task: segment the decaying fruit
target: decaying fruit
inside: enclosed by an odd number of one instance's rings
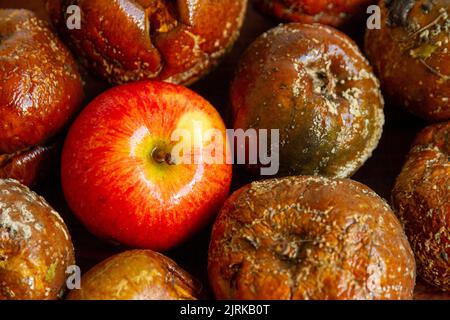
[[[49,206],[45,200],[15,180],[9,179],[0,179],[0,300],[7,299],[27,300],[32,299],[56,299],[62,295],[66,286],[66,273],[67,267],[74,264],[74,251],[68,230],[60,216]]]
[[[381,8],[381,15],[382,24],[381,29],[368,30],[366,34],[365,49],[381,82],[383,90],[394,103],[404,107],[413,113],[425,119],[432,121],[437,121],[450,119],[450,42],[450,2],[446,0],[382,0],[379,4]]]
[[[31,186],[40,181],[46,179],[51,167],[53,167],[58,157],[59,148],[57,144],[50,144],[47,146],[36,146],[10,154],[4,154],[0,155],[0,179],[6,179],[8,178],[17,180],[23,184],[29,186]]]
[[[45,170],[49,163],[46,159],[52,154],[52,138],[61,131],[77,110],[83,98],[83,91],[82,82],[75,62],[69,51],[50,29],[47,23],[37,18],[35,14],[27,10],[0,9],[0,126],[0,177],[17,179],[28,185],[35,183],[38,176],[37,170]]]
[[[369,157],[377,145],[381,135],[384,122],[383,107],[384,103],[379,88],[379,82],[373,74],[371,68],[352,40],[339,31],[327,26],[292,23],[279,26],[260,36],[247,50],[241,60],[231,88],[231,97],[235,129],[279,129],[280,139],[279,151],[280,169],[279,176],[303,174],[344,178],[352,175]],[[253,171],[260,166],[248,166]]]
[[[213,229],[209,252],[209,276],[213,291],[217,299],[412,299],[415,281],[415,266],[414,257],[401,225],[388,205],[370,189],[359,183],[349,180],[333,180],[321,177],[299,176],[255,182],[236,191],[224,205]]]
[[[202,288],[200,284],[170,259],[158,253],[148,250],[132,250],[113,256],[97,265],[88,272],[82,278],[82,287],[78,290],[72,290],[68,296],[68,300],[193,300],[202,296]]]
[[[189,84],[201,77],[217,64],[236,39],[243,21],[247,0],[179,0],[175,1],[157,0],[95,0],[47,0],[49,11],[57,28],[74,50],[82,59],[85,65],[110,82],[116,84],[145,79],[163,80],[180,84]],[[79,29],[67,27],[67,22],[70,17],[66,10],[73,5],[77,5],[80,9],[81,24]]]
[[[414,143],[401,173],[397,179],[393,194],[393,200],[394,208],[398,215],[405,225],[405,230],[416,256],[418,274],[428,282],[443,290],[450,291],[450,192],[450,144],[449,140],[450,130],[450,122],[429,126],[421,132]]]

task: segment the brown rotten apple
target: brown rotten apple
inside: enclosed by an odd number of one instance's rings
[[[116,87],[98,97],[85,108],[70,130],[63,149],[62,160],[62,182],[65,195],[71,208],[90,230],[102,238],[112,239],[131,246],[160,250],[166,250],[180,243],[200,228],[212,218],[227,196],[231,180],[231,166],[228,161],[229,153],[224,123],[216,110],[205,100],[190,90],[180,86],[161,82],[144,81]]]
[[[418,267],[418,273],[428,282],[443,290],[450,291],[450,174],[450,122],[429,126],[419,134],[415,141],[393,191],[393,204],[398,215],[405,225],[406,232],[416,256]]]
[[[312,23],[317,22],[332,25],[338,27],[353,22],[357,18],[361,18],[365,13],[368,6],[376,2],[376,0],[254,0],[257,6],[266,12],[284,20],[305,23]]]
[[[53,153],[53,147],[44,146],[55,134],[59,132],[77,110],[83,98],[82,83],[75,62],[69,52],[51,31],[46,23],[38,19],[32,12],[25,10],[0,10],[0,128],[0,178],[15,178],[27,184],[32,184],[38,175],[37,173],[45,167]]]
[[[231,97],[235,129],[280,129],[279,159],[280,163],[280,175],[316,174],[334,177],[347,177],[353,174],[369,157],[377,145],[381,135],[384,122],[383,101],[379,88],[379,82],[373,74],[370,66],[358,49],[355,43],[342,33],[330,27],[317,24],[312,25],[293,23],[279,26],[262,35],[247,49],[240,62],[231,89]]]
[[[15,180],[9,179],[0,179],[0,300],[7,299],[56,299],[61,296],[65,289],[66,271],[67,267],[74,264],[74,252],[69,233],[60,216],[49,206],[45,200]]]
[[[237,37],[243,21],[247,0],[179,0],[175,1],[157,0],[127,0],[123,1],[113,0],[47,0],[50,13],[57,27],[87,66],[112,83],[121,83],[143,79],[165,80],[169,82],[187,84],[195,81],[211,69],[231,46]],[[78,5],[81,11],[81,29],[71,29],[67,27],[67,8],[72,5]]]
[[[320,177],[301,176],[255,182],[235,192],[227,201],[221,211],[213,229],[209,253],[209,277],[215,296],[219,299],[315,299],[412,299],[415,280],[415,266],[414,257],[401,225],[387,204],[371,190],[362,184],[349,180],[333,180]]]
[[[446,0],[392,0],[390,1],[380,1],[382,25],[380,30],[376,29],[367,31],[365,43],[366,51],[381,81],[383,89],[391,100],[417,115],[431,121],[450,120],[450,15],[450,2]]]
[[[158,253],[148,250],[132,250],[111,257],[97,265],[85,274],[82,279],[82,287],[78,290],[72,290],[68,296],[68,300],[194,300],[202,296],[202,285],[170,259]]]

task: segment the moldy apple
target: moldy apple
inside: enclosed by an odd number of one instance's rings
[[[382,25],[380,30],[367,30],[365,42],[366,53],[381,81],[383,90],[393,103],[402,106],[416,115],[430,121],[450,120],[450,2],[446,0],[391,0],[389,1],[380,1]]]
[[[67,267],[74,264],[74,251],[70,236],[66,226],[61,218],[48,204],[45,200],[14,179],[0,179],[0,300],[43,300],[60,298],[65,290],[66,271]]]
[[[400,223],[386,202],[367,187],[351,180],[306,176],[281,178],[255,182],[236,191],[225,203],[214,225],[209,252],[208,272],[212,288],[217,299],[284,300],[343,300],[412,299],[415,282],[415,263],[412,251]]]
[[[54,156],[55,150],[52,139],[67,123],[78,109],[83,98],[83,91],[81,79],[75,62],[69,51],[56,36],[45,22],[37,18],[30,10],[10,10],[0,10],[0,122],[1,126],[0,135],[0,178],[14,178],[28,185],[32,185],[51,162],[50,158]]]
[[[419,133],[408,155],[401,173],[398,177],[392,195],[394,208],[405,226],[405,230],[416,256],[419,275],[428,282],[445,291],[450,291],[450,185],[450,145],[448,139],[450,135],[450,121],[428,127]]]
[[[354,42],[344,34],[330,27],[317,24],[290,23],[276,27],[259,37],[245,52],[238,66],[231,88],[231,100],[235,129],[280,129],[280,139],[279,155],[280,163],[279,176],[296,175],[322,175],[332,177],[349,177],[370,157],[381,136],[384,119],[383,109],[384,103],[379,87],[379,83],[367,61],[363,56]],[[258,166],[247,166],[253,173]]]
[[[108,81],[117,84],[145,79],[163,80],[174,83],[185,84],[192,83],[214,67],[236,40],[245,14],[247,0],[179,0],[175,1],[157,0],[127,0],[123,1],[113,0],[47,0],[49,10],[53,21],[59,31],[82,60],[86,66]],[[81,10],[81,28],[70,30],[66,27],[67,8],[72,5],[77,5]]]

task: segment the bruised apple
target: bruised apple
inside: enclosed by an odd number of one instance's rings
[[[115,87],[95,99],[79,116],[70,130],[63,149],[62,160],[62,185],[67,200],[72,210],[92,232],[102,238],[113,240],[134,247],[147,248],[159,251],[172,248],[190,236],[209,221],[225,199],[229,191],[232,168],[228,161],[229,152],[225,126],[219,114],[207,101],[188,89],[181,86],[159,82],[144,81]]]

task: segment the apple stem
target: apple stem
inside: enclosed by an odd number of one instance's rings
[[[172,160],[171,154],[166,152],[165,151],[161,149],[156,147],[157,148],[154,148],[151,155],[154,160],[158,163],[164,163],[164,162],[170,165],[174,165],[175,164]]]

